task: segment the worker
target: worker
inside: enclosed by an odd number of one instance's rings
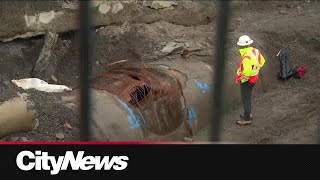
[[[253,117],[251,113],[251,92],[257,81],[259,76],[259,72],[262,66],[263,67],[265,63],[265,59],[259,50],[250,46],[254,42],[250,37],[246,35],[242,35],[238,40],[237,45],[241,47],[239,49],[241,57],[236,76],[236,83],[240,83],[241,95],[243,105],[244,113],[243,115],[240,115],[240,120],[235,122],[240,125],[244,125],[251,124]]]

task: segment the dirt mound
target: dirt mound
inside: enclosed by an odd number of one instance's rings
[[[235,14],[233,22],[236,26],[232,30],[233,42],[236,42],[236,38],[243,33],[247,34],[253,38],[255,46],[260,49],[266,58],[266,65],[262,72],[265,78],[258,83],[267,83],[267,93],[264,93],[259,86],[255,87],[254,95],[253,112],[255,119],[252,126],[246,127],[239,127],[234,123],[242,112],[241,108],[233,111],[226,115],[224,122],[224,127],[222,135],[222,140],[228,142],[257,143],[316,143],[317,137],[317,128],[319,117],[320,104],[317,100],[320,97],[319,90],[320,85],[319,78],[320,57],[317,49],[319,40],[319,31],[317,30],[320,26],[319,12],[317,10],[319,3],[313,3],[312,5],[300,6],[301,10],[296,6],[280,6],[277,11],[262,12],[244,13]],[[285,82],[276,80],[276,76],[279,71],[279,63],[275,55],[284,46],[288,47],[289,51],[289,58],[292,65],[295,66],[303,64],[308,67],[308,71],[302,79],[290,79]],[[206,140],[208,134],[205,130],[202,134],[198,136],[197,140]]]

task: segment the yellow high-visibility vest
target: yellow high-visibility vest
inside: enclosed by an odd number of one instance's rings
[[[260,68],[264,65],[265,61],[264,57],[262,55],[259,50],[252,47],[247,47],[249,48],[241,49],[240,50],[241,58],[240,60],[239,67],[237,71],[237,75],[240,76],[242,75],[247,76],[255,76],[259,74]],[[243,83],[247,81],[247,80],[242,78],[241,81]]]

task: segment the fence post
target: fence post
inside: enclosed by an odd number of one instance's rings
[[[80,14],[79,12],[80,20],[80,38],[81,42],[80,47],[80,85],[81,89],[80,96],[80,113],[81,117],[80,122],[80,141],[89,141],[90,137],[89,129],[90,111],[90,99],[89,88],[90,84],[89,80],[90,74],[90,63],[92,59],[93,41],[92,34],[90,30],[91,26],[91,15],[89,6],[91,2],[90,0],[84,1],[79,1],[80,5]]]
[[[209,133],[209,140],[212,141],[216,141],[216,142],[220,140],[220,133],[222,124],[224,108],[224,82],[225,64],[226,54],[225,56],[227,38],[229,14],[229,5],[230,1],[218,1],[220,4],[219,8],[217,25],[216,42],[215,71],[214,81],[213,86],[214,84],[213,99],[213,107],[211,117]]]

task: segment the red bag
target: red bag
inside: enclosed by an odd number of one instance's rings
[[[294,77],[297,78],[302,78],[307,71],[307,68],[305,66],[301,65],[300,66],[295,68],[294,71]]]

